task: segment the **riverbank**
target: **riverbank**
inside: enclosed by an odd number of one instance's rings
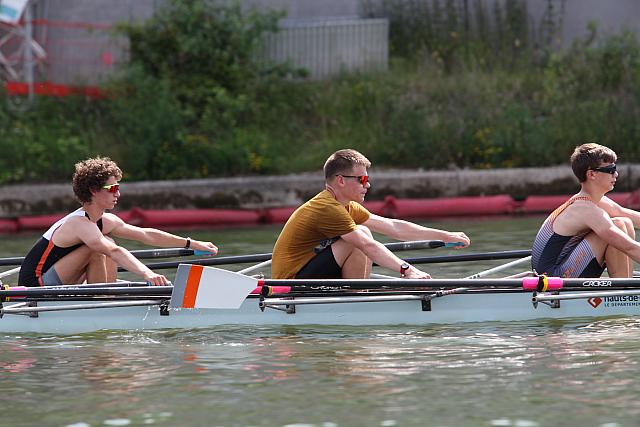
[[[321,172],[280,176],[255,176],[190,180],[123,182],[116,212],[136,210],[179,210],[212,209],[259,211],[299,206],[323,188],[323,177]],[[367,202],[379,202],[376,206],[386,205],[388,211],[391,200],[416,199],[436,199],[503,195],[521,205],[531,196],[552,195],[570,195],[579,187],[569,167],[557,166],[545,168],[523,168],[480,170],[448,170],[434,171],[412,170],[380,170],[373,168],[370,172],[372,185],[367,196]],[[73,196],[70,183],[58,184],[37,184],[7,185],[0,187],[0,218],[7,219],[40,215],[55,215],[75,209],[78,205]],[[621,164],[615,193],[630,193],[640,188],[640,164]]]

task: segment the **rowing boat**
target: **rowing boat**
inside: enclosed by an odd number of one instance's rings
[[[76,286],[29,289],[13,288],[0,291],[0,296],[5,300],[0,311],[0,332],[69,334],[107,329],[147,330],[171,328],[197,328],[229,325],[419,325],[498,321],[504,322],[540,319],[636,315],[640,313],[640,283],[639,279],[564,279],[540,277],[509,279],[464,279],[410,280],[397,278],[358,280],[282,280],[260,279],[218,268],[186,264],[180,264],[173,287],[150,287],[134,282],[120,283],[116,286]]]

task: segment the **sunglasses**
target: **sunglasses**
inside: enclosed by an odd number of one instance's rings
[[[105,189],[110,193],[115,193],[119,191],[119,183],[114,183],[116,184],[105,185],[101,188]]]
[[[341,176],[345,178],[355,178],[359,181],[362,186],[365,186],[369,181],[369,177],[368,175],[354,176],[337,174],[336,176]]]
[[[610,174],[612,175],[616,173],[616,165],[615,163],[609,164],[611,165],[600,167],[594,168],[591,170],[596,171]]]

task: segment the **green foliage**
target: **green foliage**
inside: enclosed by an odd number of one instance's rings
[[[467,68],[494,69],[498,67],[514,67],[520,65],[528,65],[533,58],[530,51],[540,45],[539,41],[531,38],[533,32],[528,23],[528,12],[525,0],[507,0],[491,2],[476,1],[470,6],[468,1],[446,0],[365,0],[362,5],[366,16],[388,18],[390,23],[390,49],[392,54],[412,61],[424,62],[440,67],[449,74],[457,68]],[[551,33],[555,22],[553,17],[544,22],[546,33]]]
[[[98,105],[89,105],[86,100],[74,98],[65,100],[53,99],[40,99],[33,108],[23,112],[11,109],[5,98],[0,109],[0,160],[0,183],[39,180],[53,181],[68,180],[73,172],[75,163],[90,153],[92,144],[82,138],[84,121],[99,121],[99,113],[100,109]]]
[[[363,151],[377,166],[434,169],[544,166],[564,163],[575,145],[594,140],[614,148],[623,162],[640,162],[640,43],[635,33],[625,32],[598,39],[596,24],[590,23],[588,36],[561,50],[556,41],[561,26],[564,0],[548,0],[543,23],[531,24],[524,0],[468,3],[450,0],[374,1],[364,3],[371,16],[388,16],[391,23],[391,66],[388,72],[343,75],[328,81],[304,81],[300,73],[282,64],[267,64],[259,58],[262,35],[276,30],[277,14],[242,10],[238,4],[223,6],[204,0],[172,0],[155,16],[141,25],[122,25],[119,30],[130,39],[131,61],[105,88],[108,97],[94,102],[81,97],[39,98],[33,108],[24,111],[10,107],[4,95],[0,107],[0,182],[68,181],[75,162],[92,155],[109,155],[121,164],[128,180],[199,178],[245,174],[289,173],[319,169],[328,155],[339,148],[351,147]]]

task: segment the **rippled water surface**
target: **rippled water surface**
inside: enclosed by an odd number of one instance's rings
[[[16,335],[0,334],[0,398],[2,426],[100,426],[149,425],[176,426],[294,426],[298,427],[371,426],[640,426],[640,320],[635,318],[603,318],[509,323],[473,323],[438,326],[350,327],[260,327],[240,326],[192,330],[150,331],[104,331],[74,336]],[[527,248],[541,219],[474,221],[434,225],[465,230],[475,240],[470,252]],[[214,239],[228,254],[270,251],[277,228],[192,232],[191,237]],[[457,278],[497,264],[497,262],[424,267],[436,275]],[[17,255],[34,240],[35,235],[3,238],[4,256]]]

